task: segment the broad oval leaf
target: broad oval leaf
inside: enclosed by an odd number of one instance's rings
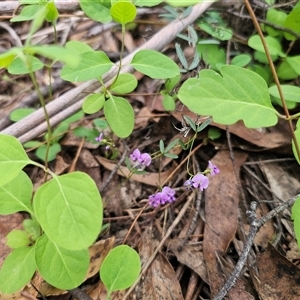
[[[137,278],[139,274],[141,269],[141,265],[140,258],[137,252],[133,249],[126,245],[121,245],[111,250],[104,260],[101,266],[100,272],[100,276],[104,284],[108,290],[110,292],[118,290],[123,290],[129,287],[134,283]]]
[[[27,164],[31,163],[31,161],[28,157],[21,144],[15,137],[3,134],[0,134],[0,146],[1,144],[0,153],[0,186],[1,186],[10,181],[17,176],[20,172]]]
[[[300,10],[300,2],[298,2],[293,8],[291,12],[288,15],[284,23],[284,27],[290,29],[295,32],[299,34],[300,32],[299,20]],[[296,40],[296,37],[290,33],[284,32],[284,36],[286,39],[291,41]]]
[[[231,64],[236,66],[243,67],[247,65],[248,65],[251,60],[251,56],[246,54],[241,54],[236,56],[231,60]]]
[[[213,117],[215,123],[230,125],[242,119],[248,128],[255,128],[271,126],[277,124],[277,117],[275,109],[272,107],[267,85],[263,78],[249,70],[234,66],[224,66],[220,68],[221,75],[211,70],[201,70],[199,79],[190,79],[185,82],[179,90],[178,97],[182,103],[186,105],[190,110],[200,115],[208,115]]]
[[[35,111],[37,110],[33,108],[18,108],[14,110],[13,110],[10,115],[10,119],[11,121],[16,122],[24,118],[29,115]]]
[[[60,74],[62,79],[69,81],[80,82],[86,81],[98,78],[110,70],[113,64],[109,59],[105,53],[101,51],[88,51],[80,55],[81,59],[80,62],[76,68],[73,68],[67,64],[62,69]]]
[[[64,249],[53,243],[45,234],[37,240],[35,247],[35,257],[37,268],[45,280],[55,287],[66,290],[74,288],[81,284],[84,280],[89,266],[89,254],[88,249],[72,250]]]
[[[136,8],[132,3],[123,1],[121,1],[112,5],[111,9],[110,10],[111,15],[114,21],[123,25],[127,24],[125,23],[133,22],[136,16],[137,12]]]
[[[111,128],[115,134],[121,138],[125,138],[129,136],[132,132],[134,127],[134,112],[132,107],[128,101],[125,98],[112,96],[104,103],[104,113],[108,123]]]
[[[46,154],[48,155],[47,157],[47,161],[49,162],[55,160],[57,155],[61,150],[61,145],[58,143],[54,143],[50,145],[49,150],[47,145],[42,145],[36,149],[35,154],[37,157],[43,161],[46,161]]]
[[[112,19],[110,12],[110,5],[111,5],[110,1],[104,0],[80,0],[80,6],[81,8],[88,17],[95,21],[103,23],[107,23],[111,21]]]
[[[270,36],[267,36],[265,39],[269,51],[271,56],[278,56],[278,55],[282,57],[286,56],[282,53],[281,45],[280,42],[276,39]],[[248,45],[252,48],[260,52],[265,53],[265,51],[259,35],[253,35],[248,41]]]
[[[124,74],[120,74],[117,79],[115,83],[111,85],[110,90],[115,93],[120,94],[126,94],[132,92],[137,86],[137,80],[135,76],[131,74],[126,73]]]
[[[32,214],[32,208],[31,201],[33,189],[33,185],[30,179],[25,172],[21,171],[16,177],[4,185],[0,187],[0,214],[10,214],[22,211],[25,211]]]
[[[39,70],[43,68],[45,66],[44,65],[38,58],[31,56],[27,56],[26,59],[27,61],[25,62],[20,58],[19,57],[15,58],[11,64],[9,65],[7,69],[10,74],[18,75],[21,74],[28,74]]]
[[[24,49],[24,52],[27,53],[33,54],[37,54],[50,59],[54,61],[62,61],[66,63],[71,67],[75,67],[78,66],[80,60],[80,56],[78,54],[63,47],[54,45],[43,45],[41,46],[29,46]]]
[[[34,247],[22,247],[13,250],[6,258],[1,268],[0,273],[0,291],[6,294],[10,294],[15,292],[19,290],[25,286],[29,282],[33,275],[36,269],[36,265],[34,257]]]
[[[66,249],[75,250],[83,249],[89,247],[96,239],[101,229],[102,221],[102,200],[95,182],[86,174],[81,172],[75,172],[60,176],[57,176],[38,188],[35,194],[33,202],[35,214],[42,228],[47,235],[53,242]]]
[[[152,50],[139,50],[134,56],[132,60],[131,65],[138,71],[154,79],[161,79],[172,78],[180,74],[180,69],[174,61],[168,57],[156,51]]]
[[[281,87],[284,97],[286,101],[290,101],[300,103],[300,88],[296,86],[288,85],[281,85]],[[271,86],[269,89],[270,94],[274,97],[280,99],[280,96],[278,91],[277,86],[273,85],[275,86]]]
[[[287,57],[286,60],[286,61],[295,72],[299,75],[300,75],[300,56],[295,56],[291,57]]]
[[[93,114],[97,112],[103,107],[105,100],[105,98],[103,94],[102,94],[96,93],[98,94],[92,94],[85,98],[85,99],[82,106],[83,111],[87,114]]]

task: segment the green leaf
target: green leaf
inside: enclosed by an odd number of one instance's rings
[[[0,187],[0,214],[10,214],[22,211],[25,211],[32,214],[32,208],[31,201],[33,189],[32,183],[30,179],[25,172],[21,171],[16,177],[4,185]]]
[[[80,0],[80,6],[87,16],[93,20],[102,23],[107,23],[111,21],[112,19],[110,12],[110,1],[104,0]]]
[[[287,62],[287,60],[281,62],[276,70],[277,76],[278,74],[279,79],[286,80],[291,80],[296,79],[299,75],[295,72],[294,68],[296,67],[297,69],[297,66],[291,66],[290,63]],[[292,62],[291,60],[290,62]]]
[[[1,54],[0,55],[0,68],[4,68],[8,67],[19,54],[23,52],[22,51],[20,48],[12,48],[12,49],[8,51]]]
[[[271,76],[271,71],[269,67],[270,66],[266,66],[262,67],[261,65],[257,64],[252,64],[247,68],[253,71],[259,75],[268,83]]]
[[[161,79],[172,78],[180,74],[180,69],[174,61],[168,57],[156,51],[152,50],[139,50],[134,56],[132,60],[131,65],[138,71],[154,79]]]
[[[110,10],[111,15],[114,21],[123,25],[125,25],[127,23],[133,22],[136,16],[137,12],[136,8],[132,3],[124,1],[120,1],[112,5],[111,9]]]
[[[201,70],[199,79],[187,79],[179,90],[178,97],[182,103],[188,107],[192,111],[200,115],[211,115],[216,123],[228,125],[233,124],[239,120],[243,120],[246,126],[250,128],[255,128],[271,126],[277,124],[277,117],[276,112],[272,106],[266,82],[260,76],[253,72],[239,67],[229,65],[220,68],[221,75],[211,70]]]
[[[73,132],[75,135],[76,136],[87,139],[87,141],[94,142],[95,142],[95,138],[99,136],[99,134],[98,130],[89,128],[86,128],[81,126],[79,127],[74,129]]]
[[[36,241],[41,235],[41,228],[39,224],[36,220],[32,219],[25,219],[23,222],[23,226],[25,230],[28,234],[29,235],[31,240],[34,241]]]
[[[7,240],[6,244],[11,248],[18,248],[22,247],[27,246],[30,244],[30,240],[27,233],[23,230],[12,230],[7,236]]]
[[[109,127],[109,126],[106,120],[98,118],[98,119],[93,120],[94,125],[97,127],[101,130],[103,130]]]
[[[164,153],[164,156],[172,159],[177,159],[178,157],[178,155],[171,153]]]
[[[50,145],[49,149],[48,158],[48,162],[55,160],[57,155],[61,150],[61,147],[59,143],[55,143],[51,145]],[[43,161],[45,161],[46,157],[47,147],[47,145],[42,145],[35,151],[35,155],[40,159]]]
[[[120,74],[117,79],[115,83],[112,86],[111,84],[110,90],[115,93],[120,94],[126,94],[132,92],[137,86],[137,81],[135,76],[134,75],[125,73],[126,74]]]
[[[300,32],[299,20],[300,18],[300,2],[298,2],[294,7],[290,13],[288,15],[284,23],[284,27],[290,29],[299,34]],[[284,36],[287,40],[292,41],[296,40],[296,37],[286,32],[284,32]]]
[[[300,56],[295,56],[291,57],[287,57],[286,60],[286,61],[295,72],[299,75],[300,75]]]
[[[18,57],[13,60],[11,64],[7,68],[9,73],[14,75],[29,74],[29,73],[37,71],[43,68],[45,66],[44,65],[38,58],[31,56],[27,56],[26,58],[26,62],[20,58]]]
[[[29,282],[33,275],[36,269],[36,266],[34,256],[34,247],[22,247],[13,250],[6,258],[4,262],[0,271],[0,290],[2,293],[9,294],[13,293],[21,289]]]
[[[10,120],[14,122],[16,122],[24,118],[29,115],[35,111],[35,109],[31,108],[19,108],[15,110],[10,114]]]
[[[295,145],[294,141],[292,139],[292,150],[295,157],[299,165],[300,165],[300,158],[298,156]],[[297,128],[294,132],[297,142],[298,145],[300,145],[300,128],[298,127]],[[297,124],[298,125],[298,121]]]
[[[279,56],[284,57],[285,55],[282,51],[281,44],[277,39],[270,36],[266,36],[265,39],[267,46],[271,56]],[[248,41],[248,46],[262,53],[265,53],[265,51],[259,35],[253,35]]]
[[[174,88],[179,82],[181,78],[181,74],[178,75],[172,78],[167,79],[165,83],[165,87],[168,92],[171,92]]]
[[[163,140],[160,140],[159,144],[160,152],[163,154],[165,151],[164,143]]]
[[[298,197],[294,203],[291,211],[292,213],[291,217],[293,220],[297,220],[297,232],[296,229],[296,225],[294,222],[294,228],[297,236],[297,240],[299,240],[300,234],[300,197]]]
[[[45,20],[47,13],[46,3],[39,5],[39,9],[37,11],[34,15],[34,17],[32,20],[27,40],[29,41],[33,35],[42,25]]]
[[[47,235],[53,242],[66,249],[75,250],[83,249],[89,247],[96,239],[100,231],[102,222],[102,200],[95,182],[86,174],[81,172],[75,172],[56,177],[39,187],[36,192],[33,201],[36,218]]]
[[[24,7],[18,16],[16,16],[10,19],[10,22],[19,22],[32,20],[34,19],[36,14],[39,10],[40,9],[40,5],[30,5],[25,7]]]
[[[114,133],[121,138],[125,138],[129,136],[132,132],[134,127],[134,112],[132,107],[128,101],[125,98],[112,96],[104,103],[104,113],[108,123]]]
[[[89,254],[88,249],[72,250],[64,249],[53,243],[45,234],[37,240],[35,247],[35,256],[37,268],[45,280],[52,285],[57,288],[66,290],[74,288],[81,284],[84,280],[89,266]]]
[[[52,22],[52,23],[56,21],[58,18],[59,14],[54,2],[51,1],[46,4],[47,12],[46,17],[45,17],[48,22]]]
[[[171,111],[175,110],[176,107],[174,97],[173,97],[166,93],[162,92],[161,94],[164,96],[162,102],[163,106],[166,111]]]
[[[62,61],[68,64],[69,67],[74,67],[78,66],[80,60],[80,56],[72,51],[69,50],[63,47],[54,45],[44,45],[42,46],[29,46],[24,49],[24,52],[27,53],[33,54],[37,54],[55,61]]]
[[[70,124],[80,120],[84,117],[84,112],[81,110],[79,111],[66,119],[62,122],[62,124],[66,123],[66,124],[70,125]]]
[[[69,123],[65,122],[63,122],[57,126],[53,131],[52,134],[52,138],[51,142],[53,145],[59,141],[68,131],[69,127]],[[56,146],[56,150],[54,151],[58,151],[56,153],[60,152],[61,150],[61,148]],[[48,140],[48,134],[49,133],[45,134],[44,139],[45,141]]]
[[[23,147],[26,148],[36,148],[42,145],[44,143],[40,143],[42,142],[32,140],[32,141],[27,142],[23,144]]]
[[[267,9],[266,20],[276,25],[284,27],[285,19],[286,21],[287,14],[281,11],[274,9]],[[267,34],[273,37],[282,35],[283,32],[270,26],[266,25],[265,27]]]
[[[223,41],[230,40],[232,37],[232,30],[229,28],[221,24],[220,25],[216,24],[200,22],[201,23],[198,23],[199,28],[201,29],[212,36],[213,37]]]
[[[245,67],[247,65],[251,62],[251,56],[246,54],[241,54],[236,56],[231,60],[231,64],[237,66],[241,67]]]
[[[195,47],[203,59],[205,63],[205,64],[209,65],[211,69],[215,70],[219,70],[221,66],[225,64],[226,62],[226,55],[224,49],[220,48],[220,46],[213,44],[199,44]]]
[[[286,101],[290,101],[300,103],[300,88],[296,86],[288,85],[281,85],[281,87],[284,97]],[[269,93],[274,97],[280,99],[280,96],[276,85],[269,87]]]
[[[110,251],[108,255],[105,258],[101,266],[100,272],[100,276],[104,284],[110,293],[117,290],[123,290],[131,286],[135,281],[140,273],[141,267],[140,259],[138,253],[133,249],[126,245],[120,245]]]
[[[25,166],[31,162],[23,148],[20,142],[15,137],[3,134],[0,134],[0,146],[1,144],[0,153],[0,186],[1,186],[10,181],[18,175],[23,168]]]
[[[212,140],[215,140],[221,137],[221,132],[219,128],[211,127],[208,130],[208,138]]]
[[[66,43],[66,49],[72,51],[73,51],[78,54],[81,54],[87,52],[93,52],[94,50],[87,44],[83,42],[77,41],[70,41]]]
[[[83,103],[82,107],[83,111],[87,114],[93,114],[97,112],[104,106],[105,100],[104,94],[96,93],[98,94],[92,94],[86,97]]]
[[[164,1],[158,0],[135,0],[134,3],[136,6],[145,7],[150,7],[155,6],[163,2]]]
[[[263,64],[267,64],[269,63],[266,54],[258,51],[254,51],[254,59]],[[271,60],[273,61],[277,60],[278,56],[276,55],[271,55]]]
[[[79,64],[76,68],[72,68],[71,66],[67,65],[64,66],[61,71],[61,78],[68,81],[80,82],[87,81],[93,79],[100,78],[104,74],[110,70],[113,64],[109,59],[105,53],[101,51],[89,51],[81,54],[81,60]]]
[[[199,0],[166,0],[165,2],[172,6],[177,7],[184,7],[197,4],[198,2],[199,4]]]
[[[176,146],[179,141],[179,139],[175,139],[166,147],[165,152],[168,152]]]

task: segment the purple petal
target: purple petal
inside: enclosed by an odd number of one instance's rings
[[[193,182],[193,187],[198,188],[202,191],[208,187],[209,183],[208,177],[207,177],[202,174],[198,174],[194,176],[192,180]]]
[[[208,165],[208,169],[210,169],[210,174],[213,176],[220,173],[220,171],[216,165],[214,165],[211,161],[207,162],[209,163]]]
[[[189,180],[187,180],[184,184],[185,187],[190,190],[191,189],[193,188],[193,182],[190,178]]]
[[[130,157],[132,160],[134,162],[138,160],[139,160],[139,159],[141,155],[140,151],[139,149],[135,149],[131,155],[130,153]]]
[[[98,135],[100,136],[95,138],[95,139],[97,142],[101,142],[101,141],[103,138],[103,133],[102,132]]]
[[[152,160],[150,155],[148,153],[144,153],[142,154],[141,154],[139,158],[138,159],[138,160],[141,164],[145,166],[149,166],[151,164],[151,160]]]

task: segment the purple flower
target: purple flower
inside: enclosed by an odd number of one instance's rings
[[[95,139],[97,142],[101,142],[103,138],[103,133],[102,132],[98,135],[100,136],[95,138]]]
[[[193,182],[190,178],[189,180],[187,180],[184,184],[185,187],[189,190],[191,190],[193,187]]]
[[[175,193],[175,190],[167,186],[162,189],[162,193],[164,193],[167,197],[167,201],[170,203],[176,200],[175,195],[176,191]]]
[[[202,191],[208,187],[209,183],[208,177],[204,176],[205,175],[198,173],[200,174],[196,174],[192,179],[193,183],[193,187],[198,188]]]
[[[133,167],[135,167],[142,170],[144,169],[151,164],[151,156],[147,153],[141,153],[139,149],[135,149],[131,155],[130,153],[130,157],[133,163]]]
[[[130,153],[130,157],[132,160],[134,162],[139,160],[141,156],[141,153],[139,149],[135,149],[131,155]]]
[[[160,205],[164,205],[166,203],[170,203],[176,200],[175,193],[177,192],[171,188],[167,186],[163,188],[161,192],[156,192],[158,193],[153,194],[148,197],[149,201],[149,205],[156,207]]]
[[[138,159],[139,162],[144,166],[145,166],[145,167],[150,165],[151,164],[151,160],[152,160],[150,155],[147,153],[143,153],[143,155],[142,153]]]
[[[220,171],[216,165],[215,165],[210,161],[209,160],[208,169],[210,170],[210,174],[213,176],[220,173]]]

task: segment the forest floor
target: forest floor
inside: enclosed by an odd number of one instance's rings
[[[127,181],[120,168],[126,169],[124,158],[137,148],[142,152],[153,153],[159,150],[159,141],[163,140],[166,145],[176,138],[186,141],[193,133],[185,135],[174,127],[181,128],[184,114],[195,120],[197,116],[178,102],[175,111],[165,112],[160,91],[164,81],[153,80],[135,71],[138,82],[137,90],[125,96],[134,108],[136,119],[134,131],[128,138],[121,140],[108,131],[103,132],[112,138],[116,148],[107,151],[104,146],[86,142],[69,131],[60,141],[62,150],[49,165],[53,173],[62,174],[76,170],[84,172],[92,177],[100,190],[104,205],[104,223],[109,225],[90,250],[92,254],[91,271],[87,280],[80,288],[92,299],[105,299],[106,293],[97,271],[105,254],[114,246],[124,243],[138,250],[143,265],[151,259],[152,263],[127,299],[174,299],[179,300],[212,299],[221,289],[232,272],[244,247],[250,224],[246,214],[252,201],[257,201],[257,218],[261,218],[281,203],[279,199],[286,201],[299,193],[300,168],[292,153],[291,140],[287,125],[283,120],[271,128],[249,129],[241,122],[226,127],[213,122],[197,136],[191,152],[176,148],[175,153],[179,156],[176,160],[165,157],[153,162],[146,170],[146,174],[133,176]],[[286,209],[261,227],[255,237],[240,277],[227,295],[228,299],[300,299],[300,271],[297,266],[300,256],[294,234],[290,209]],[[113,60],[117,62],[120,52],[121,33],[118,26],[107,26],[85,18],[79,11],[62,14],[57,23],[57,34],[60,45],[73,40],[83,41],[94,49],[104,51]],[[11,75],[0,69],[0,89],[1,131],[10,126],[9,114],[18,107],[40,107],[28,75]],[[219,43],[226,53],[236,51],[252,53],[246,42],[255,30],[251,19],[241,17],[247,14],[241,5],[219,5],[209,8],[219,12],[233,30],[233,39]],[[169,22],[158,15],[164,11],[162,6],[155,9],[151,8],[137,18],[136,26],[125,34],[125,56],[144,43]],[[39,293],[30,284],[22,291],[12,296],[1,295],[1,299],[43,299],[61,300],[73,299],[76,291],[66,292],[50,287],[36,274],[32,281]],[[210,186],[205,192],[189,191],[182,184],[190,177],[187,173],[187,157],[189,170],[206,170],[209,160],[220,169],[220,174],[210,178]],[[29,22],[13,23],[3,20],[10,30],[0,26],[0,53],[16,45],[15,33],[21,43],[25,41],[29,28]],[[7,232],[21,227],[26,214],[0,215],[0,266],[10,250],[5,244]],[[163,182],[176,190],[177,200],[173,203],[155,208],[147,205],[149,195],[154,194]],[[60,65],[56,65],[52,73],[52,100],[80,85],[63,81],[59,77]],[[52,44],[54,39],[53,28],[45,24],[34,37],[33,42],[37,44]],[[34,183],[35,189],[43,182],[43,172],[32,166],[25,169]],[[94,118],[103,118],[103,111],[93,115],[86,115],[71,128],[80,126],[91,127]],[[37,73],[39,86],[46,89],[50,84],[48,71],[43,69]],[[174,41],[161,51],[177,62]],[[253,6],[258,17],[264,20],[265,12],[260,1],[254,1]],[[178,38],[186,56],[192,59],[193,48]],[[214,140],[207,139],[209,128],[219,129],[220,137]],[[125,299],[126,290],[112,294],[112,299]],[[198,36],[204,38],[210,38],[207,34],[195,26]],[[183,76],[192,77],[195,73],[189,72]],[[34,150],[28,155],[35,160]],[[208,68],[202,60],[200,68]]]

